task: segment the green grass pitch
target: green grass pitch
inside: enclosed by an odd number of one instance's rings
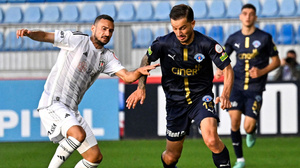
[[[103,160],[99,167],[108,168],[161,168],[160,156],[165,147],[165,142],[164,138],[159,140],[131,140],[109,141],[100,141],[99,145],[104,156]],[[300,137],[258,137],[256,144],[253,148],[247,148],[243,138],[244,153],[247,168],[295,168],[300,167]],[[2,142],[0,145],[0,168],[46,168],[54,153],[57,145],[50,142]],[[180,168],[214,168],[211,153],[204,143],[202,139],[186,139],[182,155],[177,165]],[[74,154],[63,164],[62,168],[72,168],[82,158],[76,151]],[[227,137],[222,137],[223,141],[229,149],[232,166],[236,160],[231,143],[231,140]]]

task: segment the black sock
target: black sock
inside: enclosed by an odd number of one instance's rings
[[[175,161],[177,162],[170,164],[172,165],[167,165],[164,161],[162,155],[161,156],[161,160],[163,164],[164,168],[177,168],[176,165],[178,161]]]
[[[236,131],[235,132],[231,130],[231,134],[232,144],[237,158],[241,158],[243,157],[242,142],[242,137],[240,131],[240,129]]]
[[[212,153],[214,164],[215,164],[217,168],[229,168],[231,167],[230,162],[229,152],[227,148],[225,147],[227,146],[225,146],[222,152],[218,154],[214,153]]]

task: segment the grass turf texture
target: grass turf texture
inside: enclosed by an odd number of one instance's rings
[[[103,160],[99,167],[108,168],[162,168],[160,156],[165,147],[165,140],[123,140],[119,141],[102,141],[98,143],[104,156]],[[300,151],[300,137],[258,137],[256,144],[253,148],[247,148],[245,142],[245,138],[243,138],[244,154],[246,161],[246,166],[249,168],[253,167],[254,168],[293,168],[300,167]],[[0,143],[0,168],[6,168],[10,167],[15,168],[46,168],[56,149],[57,145],[50,142],[6,142],[4,143]],[[213,168],[214,166],[211,155],[211,153],[204,143],[202,139],[186,139],[182,155],[177,166],[180,168]],[[69,168],[74,167],[81,158],[78,152],[74,152],[72,156],[63,164],[62,168]],[[232,166],[236,160],[230,138],[221,138],[228,148],[230,153]]]

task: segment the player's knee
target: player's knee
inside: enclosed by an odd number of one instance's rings
[[[255,128],[255,124],[254,126],[250,125],[245,125],[244,128],[246,133],[250,134],[251,133],[252,133]]]
[[[172,165],[170,164],[177,162],[179,159],[180,158],[180,154],[165,154],[164,158],[164,162],[168,165]]]
[[[217,148],[219,140],[219,138],[215,138],[214,136],[209,136],[211,137],[208,137],[204,139],[205,143],[206,144],[208,148],[212,150]]]
[[[78,126],[74,126],[70,128],[67,133],[67,136],[71,136],[78,140],[79,142],[83,142],[84,141],[86,137],[86,133],[82,127]]]

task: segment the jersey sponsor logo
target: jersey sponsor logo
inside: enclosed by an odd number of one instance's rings
[[[199,53],[197,53],[194,57],[194,58],[198,63],[202,62],[205,58],[205,56],[203,54]]]
[[[241,59],[249,60],[254,58],[260,53],[256,50],[258,49],[255,49],[251,52],[253,53],[242,53],[238,55],[238,58]]]
[[[168,54],[168,57],[172,58],[174,61],[174,59],[176,55],[174,54],[175,55]]]
[[[220,44],[216,44],[215,47],[215,51],[218,53],[222,53],[223,51],[223,49],[221,45]]]
[[[173,74],[185,77],[189,76],[193,76],[198,74],[198,70],[199,72],[201,68],[201,65],[195,65],[195,68],[192,69],[190,68],[187,69],[174,67],[171,69]]]
[[[253,41],[252,45],[256,48],[258,48],[261,44],[261,42],[257,40]]]
[[[223,52],[221,57],[220,58],[220,59],[222,62],[225,61],[228,57],[227,53],[225,52]]]
[[[147,51],[149,56],[152,55],[153,51],[152,53],[151,47],[152,46],[150,46]]]
[[[166,134],[170,137],[181,137],[186,135],[186,132],[184,131],[172,132],[172,131],[167,129],[166,132]]]
[[[212,97],[209,95],[205,95],[202,99],[202,101],[208,102],[212,101]]]

